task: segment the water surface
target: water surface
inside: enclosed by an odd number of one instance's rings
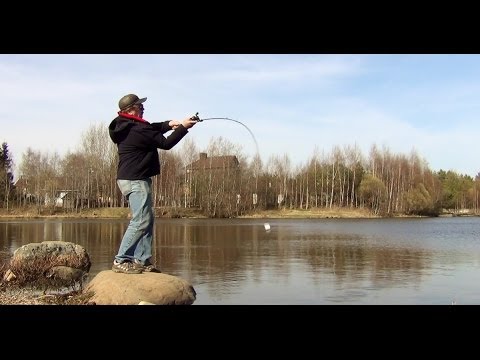
[[[480,277],[480,217],[456,217],[450,218],[407,219],[156,219],[154,257],[162,272],[181,277],[191,282],[198,295],[194,305],[215,304],[292,304],[445,304],[480,304],[480,288],[477,284]],[[47,240],[58,240],[74,242],[86,248],[92,262],[89,278],[93,278],[99,271],[110,269],[121,238],[128,224],[128,220],[96,219],[40,219],[36,220],[0,220],[0,250],[13,252],[17,248],[25,244]],[[269,232],[265,228],[265,222],[271,226]]]

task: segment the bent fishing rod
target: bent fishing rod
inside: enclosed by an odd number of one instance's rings
[[[259,157],[259,149],[258,144],[254,135],[252,131],[244,124],[238,120],[233,119],[225,117],[215,117],[199,119],[198,112],[195,115],[190,118],[192,120],[196,120],[197,122],[201,122],[209,120],[223,120],[232,121],[238,123],[244,127],[245,127],[252,137],[254,141],[256,146],[257,154]]]

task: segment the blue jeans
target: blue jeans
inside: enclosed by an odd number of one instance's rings
[[[154,217],[152,205],[151,177],[143,180],[117,180],[117,184],[123,195],[127,198],[132,214],[132,216],[121,242],[118,253],[115,257],[116,262],[133,261],[136,259],[143,264],[152,257],[152,252],[153,233]]]

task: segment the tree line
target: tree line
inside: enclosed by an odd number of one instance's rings
[[[209,156],[202,166],[191,167],[199,158],[199,151],[194,141],[187,137],[174,149],[167,151],[160,150],[161,174],[153,178],[153,198],[155,207],[193,208],[201,210],[208,217],[234,217],[259,210],[274,209],[366,208],[376,215],[393,216],[401,214],[436,216],[446,209],[455,213],[463,211],[478,214],[480,179],[480,173],[474,178],[448,170],[432,171],[425,160],[415,150],[408,154],[394,154],[386,147],[371,146],[369,154],[365,156],[356,145],[336,146],[328,153],[315,149],[309,159],[294,167],[288,154],[272,156],[264,163],[258,154],[250,160],[242,152],[242,147],[221,137],[211,139],[206,149],[201,150]],[[109,207],[124,207],[129,205],[116,186],[117,149],[110,139],[105,124],[93,125],[83,133],[77,150],[61,156],[57,153],[45,153],[29,148],[23,153],[18,168],[18,177],[14,183],[13,169],[14,165],[7,143],[3,143],[0,152],[0,206],[9,209],[35,206],[39,212],[47,208],[60,208],[67,212],[76,212],[86,209]],[[239,161],[233,167],[229,162],[216,161],[215,169],[207,164],[227,157],[236,156]]]

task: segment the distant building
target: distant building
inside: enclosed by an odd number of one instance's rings
[[[185,195],[185,207],[192,205],[196,206],[200,205],[198,201],[202,202],[202,194],[205,194],[213,188],[217,189],[229,184],[225,190],[237,195],[239,184],[239,173],[240,169],[239,162],[236,156],[231,155],[223,156],[216,156],[208,157],[206,153],[199,153],[199,159],[186,166],[184,187]]]
[[[55,196],[55,206],[58,207],[69,208],[73,208],[75,205],[74,196],[75,190],[57,190]]]
[[[207,157],[207,153],[199,153],[199,159],[186,166],[187,173],[201,171],[214,171],[216,172],[228,170],[232,170],[239,171],[239,162],[236,156],[232,155]]]
[[[18,194],[23,197],[26,201],[34,201],[35,197],[34,195],[29,188],[29,181],[27,177],[21,176],[15,183],[14,185]]]
[[[32,191],[35,190],[30,188],[33,186],[27,177],[21,176],[16,182],[15,184],[18,194],[20,194],[27,203],[31,203],[38,200],[43,202],[44,206],[51,206],[67,208],[73,208],[75,205],[75,198],[74,193],[78,190],[61,190],[47,191],[44,189],[39,190],[39,200]],[[60,182],[62,178],[58,178],[58,181]]]

